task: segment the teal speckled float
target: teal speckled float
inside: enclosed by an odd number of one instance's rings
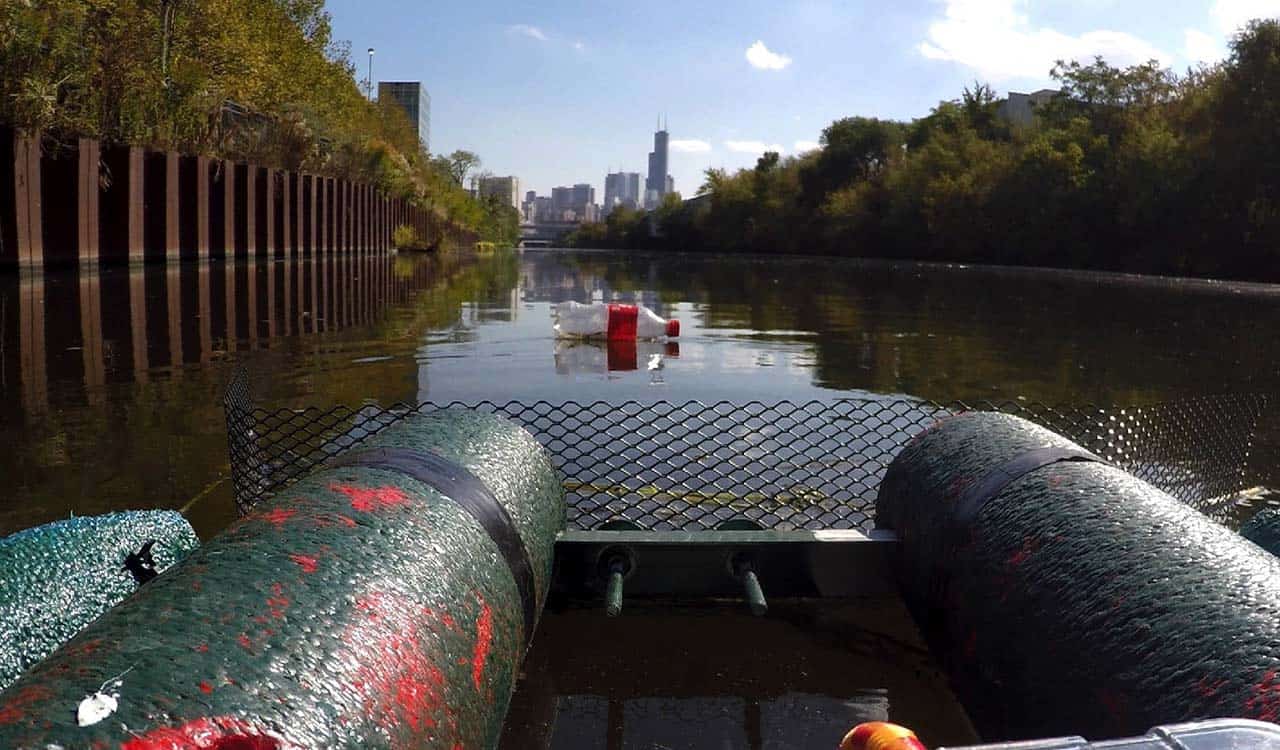
[[[971,413],[944,420],[906,445],[890,466],[878,492],[877,521],[901,536],[897,567],[905,601],[985,741],[1077,734],[1093,739],[1140,735],[1153,726],[1222,716],[1280,722],[1280,561],[1194,509],[1120,469],[1094,460],[1047,460],[1053,455],[1082,454],[1079,445],[1011,414]]]
[[[21,531],[0,540],[0,690],[12,683],[22,672],[60,646],[94,620],[137,590],[140,578],[126,568],[126,559],[140,552],[148,542],[154,542],[149,549],[157,572],[167,569],[198,547],[199,542],[190,524],[177,511],[126,511],[101,516],[72,518]]]
[[[448,410],[404,419],[338,460],[367,460],[379,450],[420,455],[446,468],[440,485],[476,487],[509,532],[505,548],[459,497],[402,471],[365,464],[324,467],[268,500],[88,628],[0,694],[0,748],[94,748],[135,750],[349,748],[483,748],[495,746],[529,638],[549,588],[554,542],[564,523],[563,489],[545,451],[528,433],[503,418],[465,410]],[[106,682],[119,703],[107,718],[83,727],[77,725],[76,706]],[[512,541],[526,562],[519,578],[511,561]]]
[[[1242,536],[1275,555],[1280,556],[1280,508],[1268,508],[1259,512],[1241,528],[1240,532]]]

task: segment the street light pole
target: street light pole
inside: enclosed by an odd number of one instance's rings
[[[368,70],[367,93],[369,99],[373,100],[373,85],[372,72],[373,58],[375,53],[375,49],[371,47],[368,50]]]

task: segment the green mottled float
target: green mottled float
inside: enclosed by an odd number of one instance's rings
[[[1242,536],[1275,555],[1280,556],[1280,508],[1268,508],[1259,512],[1239,530]]]
[[[1216,716],[1280,721],[1280,561],[1219,524],[1129,474],[1097,459],[1066,439],[1014,416],[975,412],[942,421],[907,445],[889,467],[877,500],[877,521],[900,534],[899,576],[907,603],[986,741],[1064,735],[1101,739],[1140,734],[1153,726]]]
[[[19,532],[0,540],[0,690],[11,683],[25,670],[55,650],[100,615],[136,591],[140,584],[173,565],[200,545],[190,524],[177,511],[125,511],[101,516],[70,518]]]
[[[0,746],[174,750],[185,748],[280,750],[284,748],[481,748],[495,746],[528,639],[548,590],[554,542],[564,523],[563,494],[549,459],[533,437],[504,419],[463,409],[406,418],[357,449],[264,503],[135,596],[104,616],[0,695]],[[77,726],[77,704],[119,674],[118,710],[97,724]]]

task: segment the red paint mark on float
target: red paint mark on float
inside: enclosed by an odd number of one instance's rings
[[[52,693],[48,688],[40,685],[29,685],[18,690],[9,698],[8,702],[0,707],[0,726],[13,724],[23,719],[26,714],[28,708],[35,704],[42,703],[52,698]]]
[[[329,513],[321,513],[312,517],[311,521],[315,526],[323,528],[329,528],[339,524],[351,528],[357,525],[356,521],[350,517],[343,514]]]
[[[1274,723],[1280,720],[1280,675],[1276,669],[1269,669],[1262,678],[1253,688],[1253,694],[1245,703],[1247,713],[1245,718],[1251,718]]]
[[[385,601],[387,596],[382,592],[372,592],[360,597],[356,602],[356,609],[364,614],[370,619],[377,620],[381,617],[386,607]]]
[[[291,750],[296,747],[265,731],[257,729],[248,723],[231,717],[198,718],[177,727],[162,727],[134,737],[121,745],[121,750]]]
[[[443,676],[438,669],[431,667],[424,681],[416,676],[401,676],[396,681],[394,699],[405,719],[413,730],[435,727],[436,723],[432,715],[439,706],[440,700],[434,686],[443,685]]]
[[[213,686],[207,681],[201,681],[198,686],[201,691],[206,694],[211,694],[213,691]]]
[[[300,566],[303,572],[307,574],[311,574],[316,572],[318,565],[318,558],[314,556],[299,554],[290,554],[290,559],[295,563]]]
[[[948,500],[952,501],[957,500],[964,491],[975,481],[973,477],[965,475],[961,475],[954,478],[949,485],[946,496]]]
[[[1025,537],[1021,548],[1010,557],[1007,562],[1009,567],[1019,567],[1027,561],[1040,547],[1040,540],[1036,537]]]
[[[283,619],[285,612],[292,601],[284,594],[284,589],[281,583],[277,582],[272,584],[271,588],[272,594],[266,601],[270,615],[273,619]]]
[[[1224,679],[1220,680],[1215,683],[1211,683],[1209,677],[1205,676],[1200,679],[1197,684],[1197,690],[1202,697],[1209,699],[1214,697],[1228,681]]]
[[[484,599],[477,594],[481,609],[476,625],[476,640],[473,653],[472,666],[472,678],[477,691],[482,689],[483,670],[491,647],[492,637],[492,612],[490,607]]]
[[[373,488],[365,488],[334,483],[329,488],[350,497],[352,509],[363,512],[371,512],[408,504],[410,498],[399,488],[391,485]]]
[[[102,649],[104,645],[102,639],[94,638],[79,643],[68,646],[65,652],[68,655],[91,655]]]
[[[260,516],[261,520],[265,521],[279,528],[291,518],[297,514],[297,510],[293,509],[276,508]]]
[[[426,648],[433,639],[422,635],[428,623],[421,615],[424,608],[394,594],[375,592],[357,598],[356,608],[363,616],[350,626],[342,638],[353,663],[359,665],[347,682],[361,698],[361,712],[365,718],[384,728],[394,736],[406,726],[415,732],[437,728],[444,707],[445,677]],[[417,747],[423,737],[406,738],[406,747]]]

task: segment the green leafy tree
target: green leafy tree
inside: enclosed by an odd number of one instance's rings
[[[822,148],[815,160],[801,168],[800,181],[803,202],[812,206],[820,205],[829,193],[858,181],[871,179],[887,168],[900,152],[904,136],[904,127],[899,123],[871,118],[853,117],[838,120],[824,130],[820,139]]]
[[[402,112],[390,103],[370,103],[356,86],[347,43],[333,40],[330,18],[322,0],[17,0],[0,6],[0,124],[43,132],[49,145],[80,136],[98,137],[108,145],[129,144],[171,149],[328,174],[370,183],[437,213],[442,223],[475,231],[485,212],[460,188],[462,179],[479,161],[476,155],[458,151],[441,171],[423,150]]]

